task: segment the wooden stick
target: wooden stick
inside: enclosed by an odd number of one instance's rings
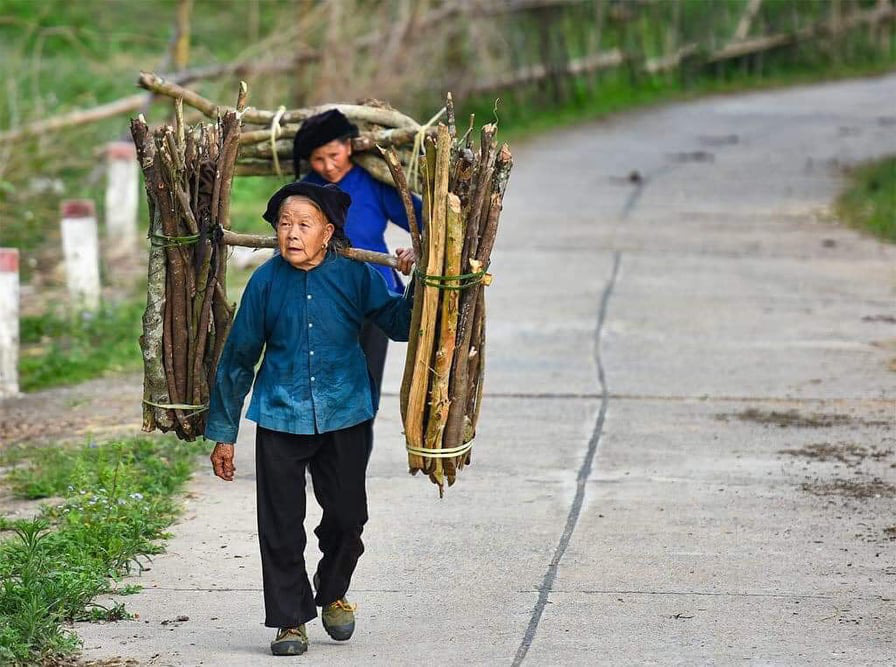
[[[155,407],[149,403],[170,404],[163,359],[163,345],[166,272],[165,250],[155,245],[151,245],[149,253],[147,289],[147,304],[142,319],[143,332],[140,338],[141,349],[144,362],[143,431],[150,432],[157,427],[168,431],[173,425],[170,412]],[[137,151],[138,160],[143,171],[149,206],[150,236],[161,234],[161,215],[150,192],[157,188],[158,178],[155,163],[155,147],[145,120],[141,117],[131,122],[131,130]]]
[[[414,378],[416,355],[422,332],[420,326],[422,318],[423,294],[423,288],[415,278],[415,291],[411,322],[404,369],[400,393],[400,410],[406,435],[411,418],[408,409],[410,393]],[[431,206],[433,175],[426,156],[422,156],[418,158],[420,166],[420,180],[423,198],[422,207],[422,213],[424,224],[422,243],[422,256],[417,258],[417,266],[427,267],[428,263],[428,252],[429,246],[427,229],[431,228]],[[409,453],[409,470],[413,475],[423,467],[423,461],[420,456]],[[428,150],[434,152],[434,147],[428,145]]]
[[[218,161],[218,171],[221,181],[218,209],[214,212],[217,223],[224,229],[230,229],[230,201],[235,164],[239,149],[240,123],[238,115],[235,111],[227,111],[221,119],[221,124],[224,141],[221,155]]]
[[[351,155],[352,161],[370,173],[375,179],[392,187],[397,187],[384,160],[370,152],[363,152]],[[267,160],[240,158],[235,168],[235,176],[278,176],[272,160]]]
[[[471,387],[465,412],[465,430],[463,439],[464,443],[470,442],[475,436],[482,400],[484,379],[485,343],[485,306],[484,291],[480,291],[476,307],[476,312],[474,320],[474,328],[468,374],[470,378],[475,378],[475,386]],[[463,460],[463,464],[468,463],[469,453]]]
[[[277,237],[239,233],[228,230],[222,230],[221,240],[226,245],[256,248],[274,248],[278,247]],[[338,251],[341,255],[353,260],[391,267],[398,268],[398,260],[394,255],[358,248],[345,248]]]
[[[402,200],[408,220],[413,250],[418,259],[421,255],[421,246],[420,231],[418,225],[411,195],[406,178],[397,154],[393,148],[387,148],[379,147],[380,152],[383,156],[392,176],[399,194]]]
[[[442,449],[442,437],[450,406],[449,391],[450,375],[455,348],[457,321],[458,289],[443,289],[441,295],[439,343],[434,356],[433,378],[426,434],[426,448],[435,450]],[[459,275],[460,271],[463,236],[461,226],[461,211],[459,198],[453,194],[447,194],[447,203],[444,271],[446,275]],[[433,461],[432,479],[439,486],[441,495],[444,488],[443,460],[438,458]],[[454,475],[454,468],[452,464],[446,472],[451,479]],[[457,281],[451,284],[443,283],[446,287],[457,287]]]
[[[480,222],[481,212],[490,190],[496,152],[495,139],[497,128],[496,124],[486,124],[481,131],[480,158],[477,171],[472,184],[469,208],[465,213],[467,227],[465,233],[464,254],[469,258],[475,257],[478,244],[478,234],[480,230]]]
[[[451,92],[446,93],[446,121],[451,138],[455,139],[457,135],[456,126],[455,109]]]
[[[282,124],[298,122],[331,109],[338,109],[351,119],[389,127],[419,129],[419,124],[415,120],[395,110],[363,105],[345,104],[328,104],[307,108],[289,110],[279,118]],[[210,118],[215,119],[225,111],[233,108],[217,105],[191,90],[150,72],[141,72],[137,85],[152,92],[174,98],[181,97],[186,104],[198,110]],[[276,116],[276,112],[259,110],[248,108],[242,114],[243,123],[263,125],[270,125]]]
[[[361,132],[360,136],[353,138],[351,142],[353,152],[373,151],[379,146],[385,147],[412,144],[418,132],[416,128],[398,127],[366,132]],[[239,139],[242,146],[253,146],[252,150],[243,150],[242,155],[249,157],[267,157],[271,156],[270,143],[270,129],[244,131]],[[297,124],[280,125],[276,144],[279,158],[286,159],[292,157],[293,145],[292,141],[301,125]],[[428,128],[423,132],[428,136],[435,136],[436,128]]]
[[[406,439],[412,447],[422,448],[424,443],[424,417],[429,396],[428,388],[439,298],[439,291],[436,287],[420,285],[422,293],[419,298],[423,299],[422,312],[413,371],[413,377],[409,394],[405,428]],[[427,224],[428,252],[426,271],[427,275],[443,275],[444,263],[445,221],[447,206],[448,163],[450,156],[450,137],[447,127],[440,125],[438,131],[438,140],[435,155],[436,164],[432,202],[432,215]],[[420,457],[409,454],[409,466],[413,470],[422,468],[427,471],[427,462],[420,463]]]

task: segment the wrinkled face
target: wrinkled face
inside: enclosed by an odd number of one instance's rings
[[[312,169],[320,176],[331,183],[338,183],[352,167],[351,156],[351,140],[336,139],[313,150],[309,159]]]
[[[277,227],[278,244],[282,257],[295,268],[306,270],[313,268],[322,262],[326,254],[326,247],[334,231],[334,226],[328,222],[322,212],[307,198],[298,196],[291,196],[284,201],[280,208]]]

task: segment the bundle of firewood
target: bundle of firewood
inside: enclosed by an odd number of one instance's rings
[[[140,341],[144,362],[143,430],[175,431],[179,438],[190,441],[203,434],[209,395],[218,359],[232,321],[234,306],[228,302],[226,292],[226,249],[220,232],[229,228],[229,206],[235,159],[239,148],[240,124],[236,110],[226,111],[216,123],[187,128],[183,123],[182,104],[176,104],[176,126],[163,126],[151,132],[142,116],[132,121],[131,131],[144,177],[150,213],[150,248],[147,305],[143,318],[143,334]]]
[[[474,151],[471,120],[470,129],[458,139],[449,97],[447,125],[439,125],[436,139],[427,138],[420,162],[424,219],[422,239],[413,239],[419,248],[413,314],[404,376],[400,395],[410,472],[425,471],[443,494],[445,481],[452,486],[459,470],[469,463],[482,400],[484,373],[485,323],[484,287],[492,277],[487,273],[512,162],[511,152],[505,143],[498,149],[495,124],[482,126],[479,149]],[[389,164],[398,172],[394,157]]]
[[[243,130],[240,137],[241,148],[235,174],[243,176],[293,176],[293,138],[305,119],[329,109],[338,108],[352,122],[359,127],[360,135],[352,140],[353,160],[377,179],[391,185],[395,184],[376,147],[396,147],[401,164],[410,168],[415,145],[419,145],[425,136],[433,136],[435,130],[377,100],[368,100],[361,104],[332,104],[309,108],[269,110],[247,108],[241,114]],[[228,107],[218,106],[189,89],[150,73],[143,72],[138,79],[138,85],[152,92],[178,99],[214,120]],[[419,191],[418,179],[410,178],[409,183],[412,190]]]

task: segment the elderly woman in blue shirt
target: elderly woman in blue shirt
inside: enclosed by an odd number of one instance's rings
[[[217,442],[210,458],[216,475],[230,482],[234,476],[233,455],[243,401],[255,381],[247,417],[257,423],[256,452],[258,534],[261,549],[266,626],[279,628],[270,650],[276,655],[303,654],[308,645],[305,623],[317,617],[316,606],[321,606],[324,629],[336,640],[348,640],[355,627],[354,608],[345,598],[354,569],[364,549],[361,536],[367,517],[365,477],[378,392],[369,375],[358,335],[366,318],[395,340],[408,340],[412,300],[391,292],[381,274],[370,266],[343,257],[334,250],[349,243],[343,230],[351,198],[337,187],[295,182],[281,188],[269,201],[264,216],[276,229],[280,253],[258,268],[250,278],[218,365],[204,436]],[[316,532],[322,554],[314,579],[314,594],[304,566],[305,470],[310,470],[315,496],[324,513]],[[413,258],[408,251],[398,251],[399,269],[409,274]],[[254,367],[265,352],[257,375]]]
[[[339,110],[333,109],[311,117],[303,122],[294,140],[294,164],[296,178],[316,185],[336,184],[353,199],[346,221],[345,232],[354,247],[381,252],[388,252],[384,234],[390,221],[408,232],[409,223],[405,209],[396,188],[376,180],[364,168],[353,163],[351,139],[359,134],[358,129]],[[379,389],[382,379],[388,344],[387,335],[372,321],[367,321],[361,328],[361,342],[367,361],[370,374]],[[402,290],[402,283],[394,270],[385,266],[376,266],[390,289],[397,292]],[[422,202],[415,195],[412,199],[417,221],[422,220]],[[304,160],[310,167],[310,172],[302,177]]]

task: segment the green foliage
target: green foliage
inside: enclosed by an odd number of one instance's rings
[[[272,231],[271,225],[261,217],[270,196],[282,185],[292,180],[293,176],[293,168],[291,163],[280,165],[287,177],[281,180],[267,177],[239,178],[234,179],[231,200],[231,213],[232,229],[239,232],[270,235]]]
[[[64,500],[56,506],[44,506],[40,516],[34,520],[9,522],[15,534],[0,545],[0,663],[29,664],[51,657],[73,653],[78,647],[78,638],[64,627],[71,620],[118,620],[131,617],[121,602],[105,608],[94,601],[100,594],[132,594],[138,587],[113,588],[116,580],[133,570],[143,568],[142,561],[162,551],[161,541],[178,510],[173,497],[189,477],[194,459],[203,447],[166,437],[123,440],[78,448],[48,447],[11,450],[5,454],[6,461],[20,464],[8,475],[13,491],[22,498],[61,496]]]
[[[837,204],[837,209],[840,216],[852,226],[868,231],[881,238],[896,243],[896,156],[886,159],[864,165],[852,171],[850,175],[850,184],[840,197]]]
[[[0,99],[0,131],[46,117],[109,102],[134,94],[136,77],[140,70],[155,71],[162,67],[171,39],[177,0],[129,1],[120,0],[76,2],[68,0],[0,0],[0,80],[4,83]],[[26,279],[33,269],[29,262],[43,244],[59,244],[58,217],[60,199],[88,197],[97,203],[99,220],[103,220],[104,183],[96,169],[102,164],[100,149],[110,140],[130,138],[127,115],[120,115],[103,121],[16,143],[9,154],[0,148],[0,246],[14,246],[23,250],[23,274]],[[253,4],[236,0],[194,0],[191,30],[191,63],[202,64],[230,62],[251,46],[252,30],[265,34],[295,16],[295,5],[287,0],[272,0],[260,4],[257,24],[249,20]],[[233,78],[221,82],[199,83],[196,87],[215,100],[234,93]],[[156,107],[149,119],[159,123],[166,112]],[[141,197],[141,220],[147,219],[146,203]],[[253,91],[256,102],[261,91]]]
[[[49,314],[25,317],[21,321],[22,354],[19,366],[21,388],[27,392],[52,386],[80,382],[108,371],[139,370],[142,358],[138,343],[144,302],[140,298],[120,304],[105,305],[96,313],[83,312],[75,315]]]

